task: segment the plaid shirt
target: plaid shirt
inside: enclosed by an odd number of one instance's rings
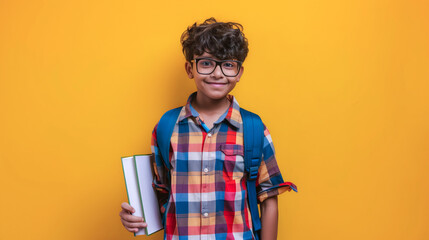
[[[162,213],[165,219],[165,239],[254,239],[251,216],[247,200],[246,177],[244,170],[244,153],[242,120],[238,104],[234,97],[227,96],[231,103],[229,108],[214,124],[213,129],[208,129],[202,118],[192,107],[190,103],[195,93],[189,97],[186,105],[182,109],[171,138],[170,157],[171,168],[170,172],[171,182],[167,180],[166,169],[162,161],[157,143],[156,126],[153,132],[151,148],[155,156],[154,169],[155,176],[154,186],[157,191]],[[263,157],[256,182],[256,186],[258,202],[262,202],[266,199],[292,189],[296,190],[296,186],[283,180],[276,161],[271,137],[265,125],[264,137]]]

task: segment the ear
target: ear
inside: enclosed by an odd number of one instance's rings
[[[236,77],[236,82],[240,82],[239,81],[244,71],[244,67],[242,65],[240,68],[240,72],[239,73]]]
[[[186,61],[188,62],[185,62],[185,70],[189,78],[189,79],[193,79],[194,78],[192,68],[193,70],[193,66],[190,62]]]

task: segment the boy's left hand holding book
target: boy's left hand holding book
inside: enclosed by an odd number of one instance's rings
[[[121,205],[122,210],[120,211],[119,215],[121,219],[121,221],[124,226],[129,232],[134,232],[132,233],[138,232],[139,228],[143,228],[147,227],[147,224],[142,217],[134,216],[131,214],[135,212],[135,211],[133,207],[124,201]]]

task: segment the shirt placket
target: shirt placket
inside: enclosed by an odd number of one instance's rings
[[[211,203],[210,198],[210,184],[214,184],[213,173],[213,160],[215,157],[215,152],[210,151],[210,145],[213,144],[213,128],[206,136],[204,140],[203,146],[202,163],[202,171],[201,202],[201,239],[208,239],[209,235],[210,223],[211,214],[212,214],[211,210],[212,208],[208,205]]]

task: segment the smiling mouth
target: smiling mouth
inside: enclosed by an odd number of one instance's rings
[[[227,83],[213,82],[205,82],[206,84],[215,85],[226,85]]]

